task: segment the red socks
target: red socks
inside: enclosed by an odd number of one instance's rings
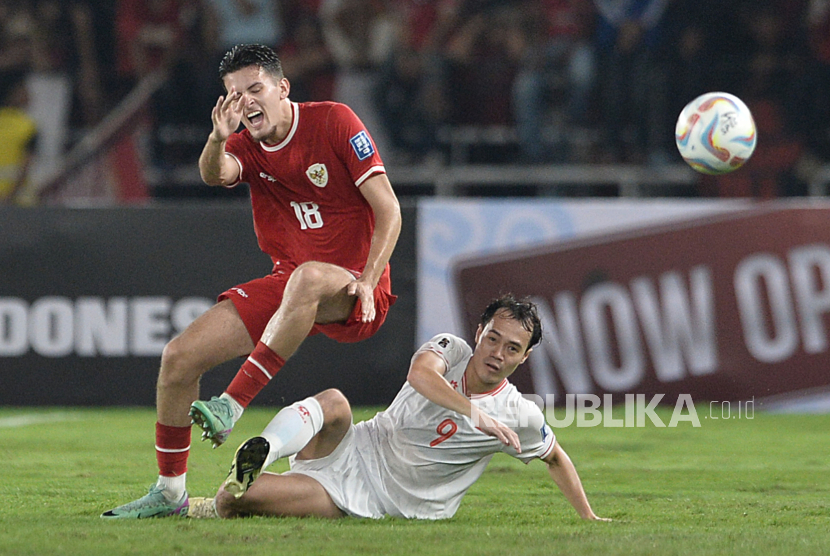
[[[227,394],[231,396],[243,407],[247,407],[253,398],[267,385],[270,380],[284,365],[284,360],[263,343],[259,342],[226,390]],[[156,453],[160,476],[166,477],[177,477],[186,473],[191,439],[191,426],[177,427],[165,425],[156,422]]]
[[[191,427],[174,427],[156,422],[156,455],[160,475],[170,477],[180,476],[186,472],[191,438]]]
[[[246,408],[255,396],[267,385],[270,380],[284,365],[285,361],[265,344],[260,341],[241,368],[226,390],[227,394],[234,398],[242,407]]]

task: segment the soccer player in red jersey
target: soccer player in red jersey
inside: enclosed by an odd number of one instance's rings
[[[199,160],[201,176],[207,185],[231,187],[246,181],[250,187],[255,231],[260,248],[272,258],[274,265],[270,275],[231,288],[220,295],[218,302],[164,347],[157,389],[156,451],[160,474],[157,482],[144,497],[104,513],[103,518],[138,518],[186,514],[189,503],[185,483],[191,424],[198,424],[215,447],[222,444],[249,403],[309,335],[322,333],[340,342],[356,342],[372,336],[382,324],[395,297],[391,292],[388,262],[399,235],[401,224],[400,207],[369,133],[351,109],[335,102],[295,103],[289,99],[290,85],[273,50],[261,45],[238,45],[226,53],[219,72],[227,93],[219,98],[211,113],[213,127]],[[200,376],[216,365],[245,354],[249,356],[224,393],[208,401],[198,401]],[[236,134],[241,122],[245,129]]]

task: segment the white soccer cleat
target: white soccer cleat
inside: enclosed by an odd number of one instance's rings
[[[217,518],[219,517],[216,510],[214,498],[198,497],[193,497],[188,501],[190,502],[189,511],[186,517],[197,519],[204,519]]]
[[[237,449],[227,478],[224,483],[225,490],[237,498],[241,497],[261,474],[270,449],[268,441],[262,437],[253,437],[245,442]]]

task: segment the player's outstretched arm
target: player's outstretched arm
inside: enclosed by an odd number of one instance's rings
[[[375,225],[367,260],[361,277],[350,284],[346,290],[349,295],[357,296],[361,303],[363,322],[372,322],[375,317],[374,297],[373,292],[389,260],[397,242],[400,233],[402,221],[399,202],[385,174],[376,174],[365,181],[360,187],[360,191],[373,210],[375,221]]]
[[[503,444],[513,447],[517,452],[521,452],[521,446],[518,435],[506,425],[482,411],[472,404],[469,399],[457,392],[447,381],[444,377],[446,366],[442,358],[433,352],[425,351],[418,354],[411,363],[407,378],[410,385],[420,394],[432,402],[472,419],[477,428],[484,433],[500,440]]]
[[[575,467],[567,454],[557,442],[552,451],[544,460],[548,467],[549,474],[567,499],[583,519],[606,521],[612,521],[607,518],[600,518],[593,512]]]
[[[468,417],[471,415],[471,404],[469,399],[455,391],[444,377],[446,370],[446,365],[441,357],[430,351],[422,351],[413,358],[407,377],[407,382],[420,394],[432,402]]]

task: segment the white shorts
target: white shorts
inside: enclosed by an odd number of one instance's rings
[[[388,514],[393,515],[397,513],[372,481],[369,469],[374,466],[371,461],[367,463],[361,453],[365,456],[375,453],[365,421],[352,426],[334,451],[326,457],[310,460],[297,459],[292,456],[289,460],[291,469],[283,475],[298,473],[313,478],[323,486],[337,507],[350,516],[379,519]]]

